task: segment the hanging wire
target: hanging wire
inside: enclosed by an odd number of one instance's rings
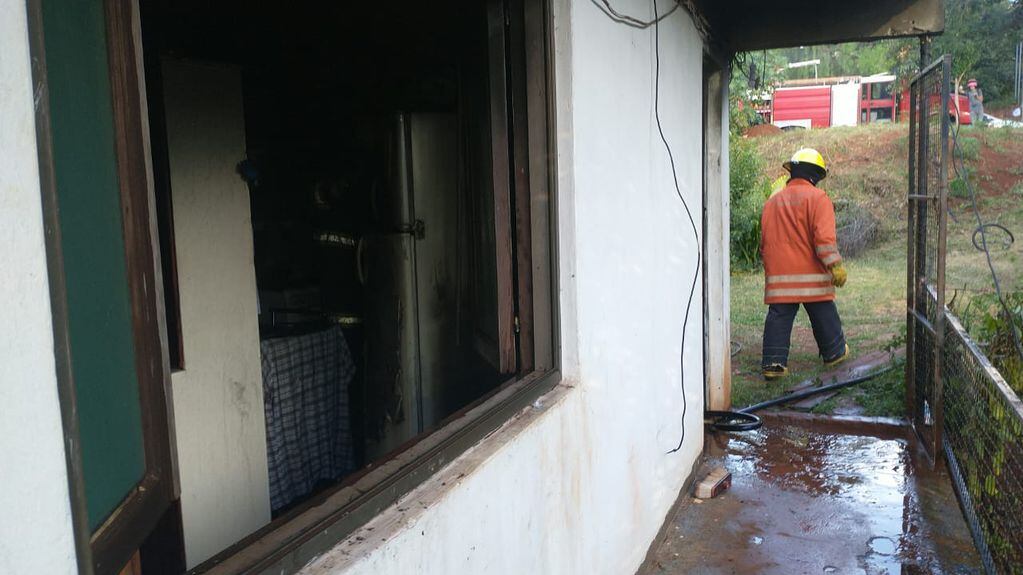
[[[986,261],[1000,306],[1005,314],[1013,337],[1013,342],[1020,360],[1023,361],[1023,348],[1015,319],[1005,300],[1002,291],[999,277],[994,267],[990,250],[987,241],[988,228],[998,228],[1007,233],[1009,238],[1006,247],[1010,246],[1014,240],[1013,234],[1006,228],[1000,224],[986,223],[980,213],[975,190],[966,174],[963,151],[960,144],[959,137],[961,126],[958,107],[954,107],[956,119],[955,128],[952,132],[953,144],[953,169],[957,177],[964,183],[970,199],[971,209],[975,217],[977,225],[973,234],[973,244],[977,249],[985,254]],[[977,240],[978,235],[980,239],[979,246]]]
[[[654,114],[659,136],[663,144],[670,163],[675,191],[687,215],[697,245],[695,269],[687,300],[682,328],[680,358],[682,412],[680,425],[681,429],[680,438],[676,447],[667,452],[669,454],[676,453],[682,448],[685,438],[685,421],[687,410],[687,399],[685,393],[685,357],[687,327],[702,264],[702,255],[700,235],[689,205],[681,191],[673,151],[663,129],[659,111],[660,64],[659,43],[659,23],[677,10],[681,4],[678,0],[674,0],[672,8],[662,15],[658,11],[657,0],[652,0],[654,17],[651,21],[643,21],[616,11],[607,0],[591,0],[601,11],[615,22],[640,29],[654,27],[654,53],[655,65],[654,82]]]
[[[675,190],[689,220],[697,248],[696,253],[696,264],[686,306],[682,329],[680,359],[682,410],[680,439],[678,445],[667,453],[677,453],[683,446],[685,437],[685,420],[687,405],[685,393],[685,348],[687,328],[702,263],[702,255],[700,235],[688,203],[681,191],[673,152],[664,132],[659,112],[660,59],[659,50],[659,22],[657,4],[657,0],[653,0],[654,20],[654,37],[655,73],[654,108],[655,121],[659,135],[669,159]]]
[[[656,0],[654,8],[655,13],[654,20],[648,21],[644,21],[617,11],[616,9],[612,7],[609,0],[590,0],[596,6],[610,18],[617,23],[633,27],[639,29],[646,29],[655,25],[675,12],[681,5],[676,1],[671,9],[669,9],[664,15],[657,16]]]

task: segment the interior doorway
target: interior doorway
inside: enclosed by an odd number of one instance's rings
[[[904,222],[908,124],[902,106],[919,62],[919,39],[894,39],[872,42],[767,50],[737,55],[732,67],[730,144],[731,350],[733,357],[733,405],[740,408],[824,383],[831,383],[893,367],[882,376],[842,393],[826,393],[800,402],[793,408],[820,414],[884,416],[897,417],[903,413],[902,359],[904,354],[905,260]],[[768,199],[788,185],[789,175],[782,165],[803,147],[820,151],[828,173],[816,186],[825,191],[834,214],[836,245],[849,279],[843,287],[834,286],[825,263],[819,268],[830,278],[819,287],[833,291],[844,338],[852,351],[842,373],[826,365],[806,311],[798,311],[789,341],[771,344],[785,348],[788,375],[767,382],[762,372],[767,290],[762,260],[761,216]],[[798,288],[806,286],[782,284],[775,288]]]

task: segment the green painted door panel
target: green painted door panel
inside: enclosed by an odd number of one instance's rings
[[[129,294],[116,161],[112,104],[108,67],[103,4],[101,0],[43,0],[43,16],[54,160],[66,281],[72,369],[76,391],[89,525],[94,531],[140,481],[145,473],[144,451]]]

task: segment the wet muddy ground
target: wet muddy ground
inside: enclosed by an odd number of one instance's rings
[[[696,479],[720,464],[732,471],[732,487],[718,498],[701,502],[687,495],[645,565],[639,571],[640,575],[667,574],[941,574],[980,573],[980,563],[946,474],[929,470],[921,457],[916,465],[907,440],[822,432],[801,427],[768,425],[758,432],[707,434],[707,459]]]

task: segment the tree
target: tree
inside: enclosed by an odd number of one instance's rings
[[[1023,37],[1023,4],[1014,0],[947,0],[945,4],[946,28],[944,33],[935,39],[932,52],[935,56],[946,53],[952,54],[954,77],[963,80],[975,78],[981,83],[987,102],[1004,102],[1013,98],[1014,66],[1015,46]]]
[[[1023,0],[945,0],[946,28],[944,34],[935,38],[932,50],[935,58],[944,53],[952,54],[954,76],[963,80],[974,77],[980,81],[989,102],[1005,102],[1013,97],[1015,45],[1023,39]],[[820,59],[816,72],[820,77],[839,76],[863,76],[881,73],[893,73],[905,83],[919,68],[918,40],[914,37],[864,43],[812,46],[772,50],[739,55],[737,59],[743,61],[745,75],[749,75],[751,62],[755,71],[754,83],[764,87],[786,80],[814,78],[814,67],[790,69],[786,66],[791,62]]]

